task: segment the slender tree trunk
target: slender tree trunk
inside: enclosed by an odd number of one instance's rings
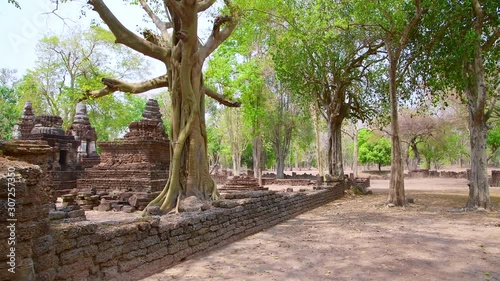
[[[355,128],[353,134],[353,172],[354,178],[357,178],[358,176],[358,132],[357,128]]]
[[[262,185],[262,167],[261,163],[262,157],[262,137],[260,132],[259,131],[253,141],[253,153],[252,151],[253,157],[253,163],[254,177],[258,179],[259,186],[260,185]]]
[[[468,97],[469,113],[470,142],[471,146],[471,170],[469,190],[469,196],[467,204],[467,208],[472,208],[481,207],[486,209],[490,209],[490,198],[487,174],[487,155],[486,151],[487,143],[487,117],[485,113],[486,101],[487,94],[483,61],[479,47],[477,47],[475,52],[473,65],[469,67],[469,87],[467,93]]]
[[[313,106],[313,112],[314,110],[313,118],[315,133],[316,153],[317,163],[319,174],[320,176],[324,176],[323,163],[322,164],[321,149],[321,144],[319,122],[319,109],[315,106]]]
[[[412,162],[412,168],[410,169],[417,170],[419,165],[421,158],[417,145],[415,137],[410,140],[410,146],[412,150],[414,153],[414,159]]]
[[[238,159],[238,155],[235,153],[233,153],[232,156],[233,175],[236,176],[240,176],[240,169],[238,164],[239,160]]]
[[[299,170],[299,157],[298,148],[295,152],[294,167],[296,171]]]
[[[396,79],[397,65],[397,59],[393,56],[389,55],[390,65],[389,73],[390,99],[391,113],[392,145],[391,158],[392,156],[390,186],[388,202],[396,205],[397,206],[403,206],[406,204],[404,185],[403,166],[401,145],[399,133],[398,112],[398,106],[397,83]]]
[[[339,117],[337,118],[331,118],[329,122],[329,160],[328,158],[329,164],[329,174],[335,177],[343,177],[344,175],[343,163],[342,152],[342,145],[341,126],[343,117]]]
[[[278,153],[276,165],[277,174],[276,178],[281,179],[285,178],[284,177],[285,163],[285,156],[286,156],[282,151],[278,152]]]

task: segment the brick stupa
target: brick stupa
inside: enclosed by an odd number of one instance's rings
[[[133,122],[129,125],[129,132],[120,140],[108,142],[99,142],[98,145],[101,150],[101,163],[93,168],[86,169],[84,178],[78,180],[78,190],[85,190],[94,189],[99,192],[154,192],[162,190],[166,183],[168,178],[168,171],[170,160],[170,144],[164,128],[157,100],[149,99],[141,121]]]
[[[96,150],[96,146],[97,136],[95,129],[92,127],[87,114],[87,109],[86,105],[82,103],[78,103],[76,107],[76,112],[74,120],[71,126],[67,130],[65,135],[74,136],[75,140],[80,141],[80,144],[77,150],[77,157],[78,161],[83,167],[87,168],[92,167],[100,163],[100,158]]]

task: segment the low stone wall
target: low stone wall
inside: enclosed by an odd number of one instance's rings
[[[410,178],[462,178],[467,179],[468,177],[468,172],[466,171],[459,172],[451,171],[439,171],[423,169],[418,170],[410,171],[405,175],[405,177]]]
[[[219,174],[214,174],[216,175],[210,175],[215,182],[216,184],[223,185],[225,184],[228,178],[228,176]]]
[[[296,172],[292,172],[292,175],[285,174],[284,177],[286,179],[301,179],[316,180],[316,179],[318,175],[308,174],[307,173],[303,174],[297,174]],[[262,176],[262,177],[267,178],[276,178],[276,174],[274,173],[264,173]]]
[[[39,238],[33,243],[34,247],[36,280],[136,280],[162,271],[171,266],[196,254],[203,253],[230,243],[292,218],[297,215],[341,197],[344,192],[344,184],[339,184],[332,188],[303,192],[294,192],[290,193],[269,191],[262,191],[228,194],[224,200],[218,202],[217,207],[203,212],[185,213],[142,219],[114,224],[83,222],[68,224],[56,224],[51,226],[51,234]]]
[[[274,185],[294,186],[305,186],[315,184],[316,180],[304,179],[288,179],[290,178],[283,179],[267,178],[263,178],[263,185],[269,185],[276,184]]]

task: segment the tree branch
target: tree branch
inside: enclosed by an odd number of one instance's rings
[[[215,2],[217,0],[200,0],[197,2],[198,6],[197,11],[200,12],[204,11],[211,7]]]
[[[475,25],[477,29],[477,31],[481,31],[480,28],[482,28],[484,21],[484,11],[480,4],[478,0],[472,0],[472,6],[474,13],[476,17],[476,23]]]
[[[213,28],[212,33],[205,44],[200,50],[200,59],[203,61],[223,42],[230,36],[232,32],[235,28],[237,26],[238,22],[235,10],[231,8],[229,1],[225,1],[229,7],[231,11],[232,16],[218,16],[215,21]],[[222,25],[225,25],[224,29],[220,30]]]
[[[207,87],[204,87],[204,91],[206,95],[224,105],[230,107],[240,107],[241,105],[241,103],[237,101],[232,101],[228,99],[222,95],[211,89]]]
[[[146,2],[146,0],[139,0],[140,3],[142,7],[151,19],[156,26],[160,31],[162,36],[163,41],[168,41],[169,39],[168,29],[172,28],[173,27],[172,23],[163,21],[154,13]]]
[[[143,54],[148,56],[159,60],[163,62],[167,59],[168,55],[168,49],[163,48],[148,41],[140,37],[126,28],[114,15],[104,3],[102,0],[89,0],[88,3],[92,5],[94,10],[98,13],[102,20],[104,21],[116,38],[116,43],[120,43],[129,47]]]
[[[494,29],[493,33],[488,40],[484,43],[482,47],[483,51],[488,51],[495,43],[500,37],[500,28],[498,27]]]
[[[121,81],[117,79],[107,78],[103,78],[102,82],[106,87],[100,90],[88,91],[83,96],[79,101],[86,100],[90,98],[94,99],[102,97],[113,93],[119,91],[134,94],[138,94],[143,93],[150,90],[157,89],[163,87],[168,87],[168,79],[167,75],[163,75],[153,79],[137,83],[129,83]]]
[[[410,34],[418,23],[420,22],[422,15],[422,11],[421,0],[414,0],[415,10],[415,14],[408,25],[405,28],[402,35],[399,43],[401,47],[405,46],[409,40]]]
[[[181,4],[177,2],[179,1],[173,0],[164,0],[164,5],[172,12],[180,18],[182,19],[185,18],[185,15],[182,10],[180,6]]]

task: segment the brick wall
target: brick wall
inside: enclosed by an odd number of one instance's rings
[[[49,218],[48,220],[50,199],[46,191],[42,190],[40,183],[44,176],[39,166],[17,161],[13,161],[0,157],[0,218],[2,230],[0,232],[0,280],[19,280],[28,281],[35,280],[35,270],[33,267],[36,253],[35,248],[38,242],[49,233]],[[15,268],[10,273],[9,268]],[[8,207],[12,208],[10,211]]]
[[[174,214],[161,217],[156,217],[112,224],[81,222],[70,224],[57,224],[51,226],[51,235],[41,237],[34,241],[34,247],[36,280],[136,280],[162,271],[171,266],[196,254],[203,253],[230,243],[294,217],[299,214],[341,197],[344,191],[344,186],[340,184],[333,188],[306,192],[280,193],[272,191],[264,191],[228,194],[226,198],[218,203],[216,208],[202,212]]]

